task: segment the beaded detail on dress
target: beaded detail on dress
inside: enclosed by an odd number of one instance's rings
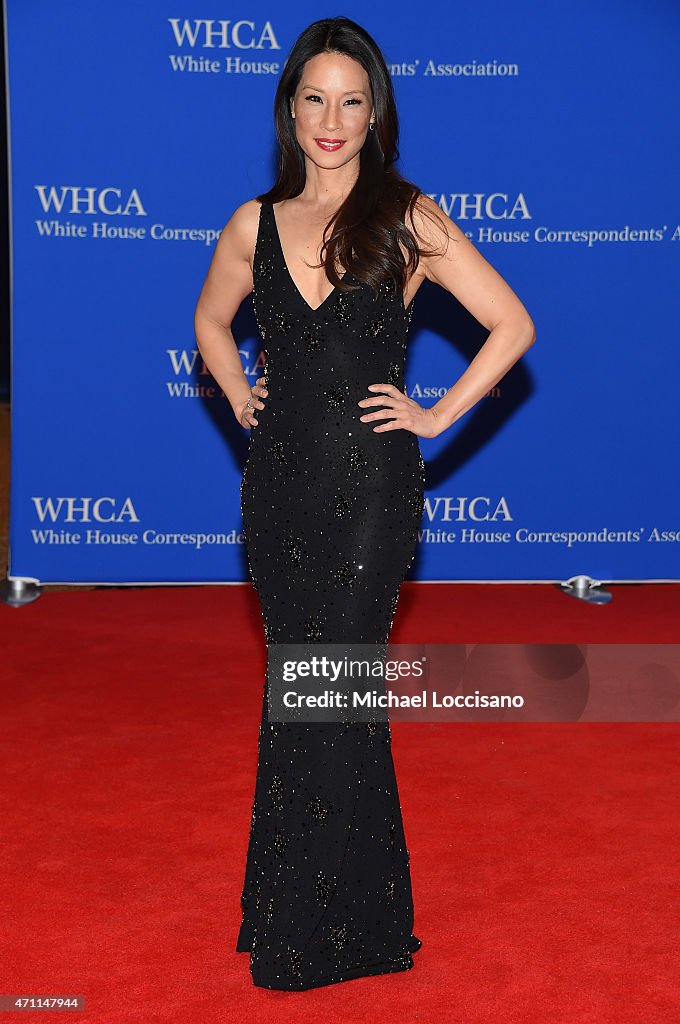
[[[365,283],[352,292],[334,288],[316,309],[300,293],[286,266],[273,208],[266,202],[261,208],[253,271],[253,305],[266,356],[267,396],[253,428],[241,486],[241,506],[250,576],[259,596],[266,643],[388,643],[400,587],[414,558],[424,502],[424,466],[416,435],[404,430],[374,433],[375,422],[361,423],[358,401],[370,395],[368,383],[391,383],[403,391],[405,354],[413,301],[405,311],[401,294],[393,281],[374,292]],[[277,989],[307,989],[366,975],[409,970],[420,941],[412,935],[413,909],[409,864],[391,748],[389,723],[312,723],[308,725],[268,722],[266,678],[258,740],[258,764],[242,901],[243,918],[236,949],[249,952],[254,984]]]

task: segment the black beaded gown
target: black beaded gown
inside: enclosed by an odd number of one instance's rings
[[[288,272],[271,203],[261,204],[253,271],[253,305],[265,349],[267,397],[252,429],[241,487],[241,507],[249,571],[260,600],[266,643],[387,643],[397,605],[400,585],[413,561],[424,503],[424,465],[416,434],[403,429],[377,433],[358,417],[374,409],[357,406],[371,383],[391,383],[403,391],[405,353],[413,301],[405,311],[400,289],[390,280],[376,292],[365,284],[351,293],[335,288],[316,309],[307,303]],[[243,915],[236,950],[249,953],[253,984],[272,989],[303,990],[360,977],[409,970],[421,941],[413,935],[413,905],[409,863],[393,761],[389,722],[268,722],[266,677],[258,739],[258,763],[241,906]]]

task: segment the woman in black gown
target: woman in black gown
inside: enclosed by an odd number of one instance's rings
[[[531,322],[516,296],[448,218],[395,170],[397,119],[389,74],[374,40],[351,20],[337,17],[314,23],[297,39],[280,79],[274,106],[282,167],[275,188],[239,208],[223,231],[197,307],[196,332],[203,358],[224,390],[240,423],[252,432],[240,495],[250,574],[260,600],[267,644],[387,644],[401,584],[413,560],[424,504],[424,467],[417,436],[434,437],[461,415],[508,369],[508,339],[514,338],[516,358],[531,344]],[[268,988],[302,990],[358,977],[409,970],[421,941],[414,935],[410,870],[387,722],[309,723],[269,721],[269,660],[258,740],[258,761],[237,950],[249,953],[253,983]],[[481,319],[505,310],[506,349],[474,373],[455,407],[449,396],[425,410],[404,394],[404,360],[414,297],[406,302],[405,285],[414,293],[426,275],[453,291],[453,279]],[[250,291],[266,354],[265,375],[250,389],[235,346],[225,346],[233,312]],[[464,249],[456,271],[437,248],[421,244],[450,237]],[[335,232],[325,248],[310,244],[316,225],[330,222]],[[321,274],[305,256],[325,251]]]

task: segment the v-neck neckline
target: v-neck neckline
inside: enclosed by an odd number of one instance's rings
[[[273,203],[269,203],[274,230],[283,266],[295,292],[310,313],[317,313],[325,306],[338,291],[337,286],[334,286],[328,294],[317,307],[313,307],[305,298],[292,275],[288,266],[284,252]],[[341,278],[342,281],[348,276],[346,271]]]

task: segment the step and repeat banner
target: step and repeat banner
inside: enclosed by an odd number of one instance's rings
[[[427,473],[426,509],[410,579],[559,581],[581,573],[606,581],[680,579],[680,479],[677,471],[680,208],[677,189],[680,9],[669,1],[627,6],[601,0],[511,4],[488,0],[472,5],[438,0],[417,12],[406,2],[346,3],[341,12],[314,12],[301,3],[134,0],[5,0],[11,178],[12,314],[12,457],[9,577],[50,583],[216,583],[248,580],[238,492],[249,439],[197,352],[193,312],[219,233],[237,206],[270,187],[276,171],[272,102],[283,63],[296,37],[313,18],[341,13],[362,23],[381,46],[391,70],[400,114],[400,168],[454,220],[520,296],[536,323],[537,342],[497,386],[444,435],[420,442]],[[408,394],[427,407],[456,382],[488,334],[452,294],[426,281],[415,299],[407,366]],[[266,356],[249,297],[232,325],[247,376],[254,384]]]

